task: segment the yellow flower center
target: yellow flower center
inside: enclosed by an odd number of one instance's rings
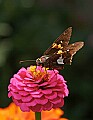
[[[41,67],[41,71],[39,68],[38,70],[36,66],[30,66],[29,71],[35,80],[42,79],[44,81],[48,80],[48,76],[49,76],[47,72],[47,70],[48,68],[43,67],[42,69]]]

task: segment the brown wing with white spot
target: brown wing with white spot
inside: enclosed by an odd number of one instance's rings
[[[71,64],[74,53],[75,55],[78,50],[79,52],[79,48],[80,49],[83,47],[84,43],[85,42],[76,42],[72,44],[70,44],[62,49],[65,49],[63,50],[64,52],[63,56],[64,58],[64,64]]]
[[[84,43],[85,42],[76,42],[72,44],[70,44],[66,46],[61,50],[57,51],[53,54],[49,56],[49,57],[46,61],[47,65],[52,68],[58,67],[56,68],[62,68],[63,70],[63,66],[66,64],[71,64],[74,53],[75,55],[77,51],[83,47]],[[62,63],[63,60],[63,64],[62,64],[61,64],[56,61],[59,59],[61,60],[61,63]]]
[[[80,49],[83,47],[84,43],[85,42],[76,42],[72,44],[70,44],[62,49],[64,50],[62,51],[69,51],[70,54],[73,55]]]
[[[55,53],[57,51],[65,46],[67,46],[69,42],[72,32],[72,27],[70,27],[64,31],[54,42],[44,53],[44,55],[47,55]]]

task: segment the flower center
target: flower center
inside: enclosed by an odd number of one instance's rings
[[[30,74],[32,75],[35,81],[40,80],[38,79],[42,79],[42,82],[47,81],[48,81],[49,75],[47,71],[47,68],[39,66],[35,67],[37,66],[30,66],[29,69]]]

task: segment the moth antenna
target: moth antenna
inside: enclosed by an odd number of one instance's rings
[[[20,64],[24,62],[35,62],[37,60],[25,60],[23,61],[19,61],[19,65]]]

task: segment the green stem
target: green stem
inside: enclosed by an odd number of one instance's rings
[[[35,112],[35,120],[41,120],[41,112]]]

